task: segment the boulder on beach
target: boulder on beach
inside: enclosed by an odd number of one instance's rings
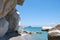
[[[55,26],[55,28],[60,30],[60,24],[59,24]]]
[[[20,15],[19,13],[18,15],[16,8],[15,9],[16,5],[16,4],[21,5],[23,5],[24,0],[0,0],[0,36],[2,37],[3,36],[4,38],[4,34],[6,36],[5,34],[9,34],[10,33],[18,30],[18,29],[17,28],[21,27],[18,25],[20,20],[21,20]],[[8,35],[8,37],[9,37],[9,36]],[[16,29],[17,29],[17,30],[16,30]]]
[[[20,18],[19,13],[18,15],[16,11],[12,11],[14,12],[11,12],[11,14],[7,14],[6,18],[9,23],[9,26],[8,33],[15,31],[15,28],[18,27],[19,22],[20,20]]]
[[[55,25],[55,28],[50,29],[48,32],[48,40],[60,40],[60,25],[59,23],[56,27]]]
[[[4,17],[5,16],[10,12],[14,10],[15,10],[16,4],[23,5],[24,0],[0,0],[0,18]]]
[[[4,18],[3,18],[1,19],[0,20],[0,37],[4,36],[8,29],[8,25],[9,25],[8,21]]]

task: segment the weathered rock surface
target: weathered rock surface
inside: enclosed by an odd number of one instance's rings
[[[55,28],[50,29],[48,33],[50,34],[48,35],[55,36],[60,36],[60,24],[56,26],[55,27]]]
[[[5,36],[6,31],[7,33],[9,23],[8,22],[5,18],[1,18],[3,19],[0,19],[0,36],[1,38],[4,34]]]
[[[9,11],[10,12],[12,11],[15,10],[15,8],[16,4],[23,5],[24,0],[0,0],[0,18],[1,18],[7,15]]]
[[[60,30],[60,24],[59,24],[54,27],[59,30]]]
[[[56,29],[57,30],[53,30],[48,32],[50,36],[60,36],[60,30]]]
[[[0,12],[0,18],[1,18],[7,15],[9,11],[10,12],[11,12],[13,8],[14,10],[17,2],[16,0],[0,0],[0,7],[1,5],[0,9],[1,7]]]
[[[60,24],[56,26],[55,27],[55,28],[50,29],[48,33],[48,40],[60,40]]]
[[[13,11],[11,14],[7,14],[6,18],[9,23],[9,27],[8,32],[13,32],[14,31],[16,27],[18,27],[19,22],[20,20],[20,16],[15,12],[17,11]]]
[[[5,35],[6,31],[8,33],[15,31],[15,30],[18,26],[19,21],[21,20],[19,16],[20,15],[16,13],[16,9],[15,8],[16,4],[22,5],[24,1],[25,0],[0,0],[0,36],[1,36]]]
[[[60,40],[60,36],[52,36],[48,35],[48,40]]]
[[[13,37],[8,40],[24,40],[24,38],[20,36],[16,36],[18,37]]]

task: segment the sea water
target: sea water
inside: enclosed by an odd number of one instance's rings
[[[46,31],[40,31],[43,29],[40,27],[28,27],[24,28],[25,31],[29,31],[33,32],[31,31],[36,32],[36,31],[41,32],[39,34],[35,33],[37,34],[32,34],[30,35],[33,40],[48,40],[48,32]]]
[[[48,40],[48,33],[47,32],[43,32],[40,34],[33,34],[30,36],[34,39],[32,40]]]

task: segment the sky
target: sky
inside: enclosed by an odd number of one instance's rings
[[[21,19],[21,24],[26,26],[31,25],[31,26],[38,25],[36,26],[48,25],[52,25],[59,24],[60,22],[60,0],[25,0],[24,4],[22,5],[24,6],[17,5],[16,8],[20,13]]]

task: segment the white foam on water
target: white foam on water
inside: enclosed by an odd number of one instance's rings
[[[26,34],[21,34],[21,36],[24,36],[28,34]]]

